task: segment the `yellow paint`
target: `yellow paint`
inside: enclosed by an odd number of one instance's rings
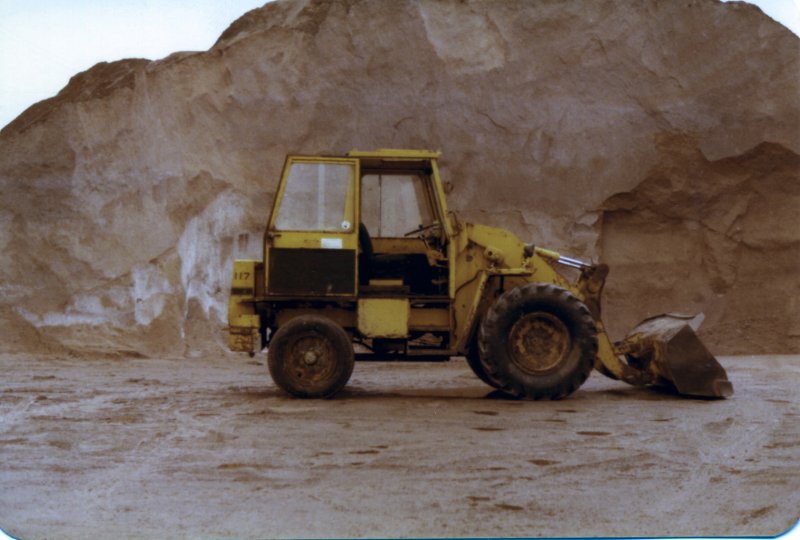
[[[435,203],[434,207],[439,209],[439,213],[444,226],[444,232],[448,238],[452,237],[454,233],[453,226],[450,220],[451,215],[446,204],[446,196],[443,184],[440,177],[437,160],[439,152],[435,158],[432,158],[431,164],[432,174],[431,176],[434,190]]]
[[[409,318],[409,327],[415,330],[428,331],[445,331],[450,329],[451,322],[450,315],[450,310],[445,308],[419,308],[411,307]]]
[[[373,287],[387,287],[394,288],[403,286],[403,279],[369,279],[369,285]]]
[[[359,298],[358,303],[358,331],[366,337],[375,338],[404,338],[408,336],[408,332],[410,309],[409,301],[405,299],[389,298]]]
[[[228,304],[229,348],[234,351],[254,352],[260,348],[260,317],[255,311],[255,307],[253,301],[255,296],[257,268],[259,262],[252,260],[235,260],[231,285],[231,293]]]
[[[349,329],[356,327],[357,323],[355,310],[328,305],[323,308],[318,308],[290,307],[279,311],[276,317],[277,326],[279,327],[295,317],[302,315],[315,315],[327,317],[344,328]]]
[[[625,372],[625,366],[616,354],[604,327],[602,321],[596,321],[597,331],[598,350],[597,355],[598,360],[615,376],[619,379],[623,379]]]
[[[288,156],[285,162],[278,190],[275,197],[271,214],[264,237],[265,290],[269,292],[269,270],[267,266],[269,259],[269,249],[274,248],[307,248],[314,249],[329,248],[334,244],[337,249],[358,250],[358,226],[360,202],[360,190],[355,188],[359,177],[359,161],[355,159],[331,157],[307,156]],[[351,165],[354,172],[349,181],[347,191],[343,221],[349,221],[351,225],[348,230],[336,231],[277,231],[275,225],[291,167],[294,163],[309,163]],[[356,271],[354,289],[358,281],[358,276]],[[327,296],[349,296],[331,294]]]
[[[256,266],[258,261],[252,260],[236,260],[234,263],[233,276],[231,286],[232,289],[249,289],[254,290],[255,286]]]
[[[229,350],[236,352],[243,352],[252,353],[257,352],[260,348],[260,336],[257,329],[243,329],[231,328],[228,337],[228,344]]]
[[[547,249],[539,247],[535,247],[535,252],[536,254],[549,259],[556,261],[560,259],[561,255],[557,252]]]

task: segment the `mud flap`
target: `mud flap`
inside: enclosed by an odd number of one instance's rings
[[[645,320],[632,330],[623,341],[614,345],[617,352],[625,355],[629,365],[635,369],[650,373],[654,378],[654,384],[673,387],[678,393],[691,396],[723,398],[733,395],[733,388],[724,369],[696,335],[694,327],[695,317],[670,314],[665,314]]]

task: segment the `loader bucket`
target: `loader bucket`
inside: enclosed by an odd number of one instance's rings
[[[648,372],[653,376],[654,384],[674,388],[678,393],[691,396],[721,398],[730,397],[733,393],[733,388],[727,377],[726,372],[700,340],[692,327],[695,317],[666,314],[644,320],[632,330],[623,342],[623,351],[631,367]]]

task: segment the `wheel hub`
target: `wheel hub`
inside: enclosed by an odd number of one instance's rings
[[[317,355],[315,351],[307,351],[304,356],[303,359],[306,365],[310,366],[316,364],[317,360],[318,360]]]
[[[515,322],[510,331],[509,338],[510,357],[513,363],[522,370],[531,374],[542,374],[557,368],[560,363],[565,360],[571,347],[571,336],[568,329],[561,319],[549,313],[540,311],[526,314]]]
[[[304,386],[312,387],[327,380],[335,369],[335,352],[326,338],[312,334],[299,337],[286,351],[285,362],[288,374],[299,383]]]

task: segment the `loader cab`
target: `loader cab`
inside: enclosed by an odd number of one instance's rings
[[[345,157],[322,157],[288,156],[265,236],[266,290],[270,297],[331,297],[352,298],[392,286],[395,294],[411,297],[448,297],[449,269],[447,248],[450,231],[436,164],[438,153],[419,151],[382,150],[373,152],[351,152]]]
[[[343,157],[288,156],[264,238],[263,291],[258,300],[262,338],[285,326],[293,319],[320,314],[376,354],[448,357],[452,352],[451,231],[436,162],[439,153],[423,151],[383,150],[372,152],[352,152]]]

